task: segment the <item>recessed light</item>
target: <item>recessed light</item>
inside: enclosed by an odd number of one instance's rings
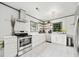
[[[36,9],[37,10],[38,10],[37,6]]]
[[[34,8],[38,11],[39,11],[39,8],[38,7]]]

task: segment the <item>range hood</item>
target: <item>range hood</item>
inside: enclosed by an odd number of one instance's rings
[[[17,19],[18,22],[21,22],[26,23],[28,21],[25,19]]]
[[[21,22],[26,23],[27,21],[26,15],[26,11],[22,9],[20,9],[20,18],[16,20],[19,22]]]

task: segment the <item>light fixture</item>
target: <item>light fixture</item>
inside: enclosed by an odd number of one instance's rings
[[[39,8],[38,7],[34,8],[38,11],[39,11]]]
[[[61,11],[61,9],[57,7],[54,8],[49,10],[47,14],[51,16],[55,16],[59,14]]]

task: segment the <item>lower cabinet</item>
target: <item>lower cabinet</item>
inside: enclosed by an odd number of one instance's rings
[[[17,37],[13,36],[8,36],[4,37],[4,57],[12,57],[16,56],[17,52]]]
[[[0,57],[4,57],[4,48],[0,48]]]
[[[58,33],[59,34],[54,34],[52,33],[51,37],[52,43],[56,43],[59,44],[66,45],[66,38],[67,38],[66,34],[62,34]]]
[[[36,35],[32,35],[32,48],[33,48],[38,45],[44,42],[45,42],[45,34],[40,34]]]

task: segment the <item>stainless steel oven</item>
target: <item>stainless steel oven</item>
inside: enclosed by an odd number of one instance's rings
[[[18,43],[20,50],[24,48],[29,46],[30,45],[31,47],[32,41],[32,37],[30,36],[27,36],[23,37],[19,37],[18,39]]]
[[[18,56],[22,55],[31,50],[32,50],[32,36],[25,36],[23,37],[18,37]]]
[[[22,55],[30,50],[32,50],[32,36],[30,35],[28,35],[27,31],[16,31],[14,35],[17,36],[17,56],[21,56]]]
[[[27,45],[31,44],[31,38],[27,37],[23,37],[25,38],[20,38],[19,43],[19,47],[23,47]]]

